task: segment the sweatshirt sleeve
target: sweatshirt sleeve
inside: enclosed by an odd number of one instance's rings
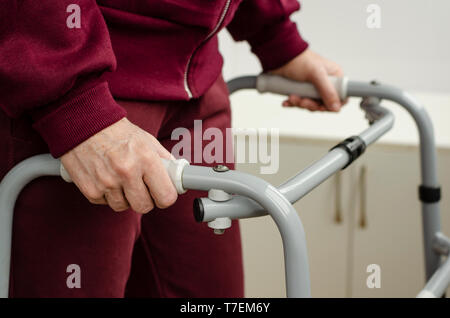
[[[270,70],[280,67],[302,52],[308,47],[308,43],[302,39],[295,23],[290,20],[290,15],[301,8],[298,1],[294,0],[243,0],[236,12],[231,22],[227,27],[233,38],[237,41],[247,40],[251,47],[252,52],[256,54],[260,61],[264,72]]]
[[[47,143],[53,156],[58,157],[101,130],[126,116],[126,111],[114,101],[107,84],[101,75],[107,71],[114,71],[116,62],[106,25],[95,0],[47,0],[43,1],[29,0],[0,0],[0,108],[10,117],[30,116],[33,122],[33,126]],[[73,3],[79,6],[80,27],[70,28],[75,20]]]

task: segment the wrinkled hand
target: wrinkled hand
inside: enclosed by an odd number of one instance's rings
[[[61,157],[61,162],[75,184],[90,202],[96,204],[107,204],[115,211],[122,211],[130,208],[139,213],[146,213],[153,209],[155,205],[160,208],[165,208],[173,204],[177,198],[177,192],[160,158],[173,159],[172,155],[161,145],[155,137],[123,118],[119,121],[97,133]]]
[[[315,86],[322,98],[320,101],[295,95],[290,95],[288,99],[283,102],[283,106],[295,106],[307,109],[311,111],[331,111],[338,112],[345,102],[341,101],[337,92],[328,77],[329,76],[343,77],[343,72],[339,65],[322,57],[311,50],[307,49],[299,55],[280,68],[271,71],[270,73],[282,76],[293,80],[309,82]]]

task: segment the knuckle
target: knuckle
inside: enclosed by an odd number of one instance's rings
[[[86,186],[79,190],[81,190],[81,191],[84,195],[91,203],[95,203],[102,199],[103,195],[103,193],[99,190],[93,186]]]
[[[142,152],[142,159],[145,164],[146,169],[151,170],[153,170],[155,167],[157,163],[157,160],[159,160],[158,156],[153,151],[149,150]]]
[[[116,181],[113,177],[109,176],[99,176],[99,181],[104,189],[107,190],[115,189],[119,187],[119,182]]]
[[[124,207],[126,205],[124,201],[121,199],[114,196],[108,196],[107,199],[109,204],[114,206],[120,208]]]
[[[311,70],[311,77],[313,81],[318,81],[322,80],[322,79],[327,77],[327,73],[325,69],[321,67],[316,67]]]
[[[334,72],[339,74],[343,73],[343,69],[338,63],[332,62],[331,61],[331,66]]]
[[[172,190],[168,191],[161,196],[157,202],[158,202],[158,207],[163,209],[166,208],[167,208],[175,203],[177,199],[178,195],[175,189],[170,189]]]
[[[134,161],[129,159],[128,160],[124,160],[116,164],[114,168],[118,175],[122,176],[120,177],[128,178],[132,176],[135,166]]]

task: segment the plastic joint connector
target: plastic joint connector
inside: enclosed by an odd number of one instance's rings
[[[419,197],[420,201],[427,203],[432,203],[439,202],[441,198],[441,188],[439,187],[432,187],[421,185],[419,187]]]
[[[351,136],[338,144],[329,150],[331,151],[337,148],[340,148],[346,151],[349,155],[349,160],[347,164],[342,168],[342,170],[346,168],[363,153],[365,152],[366,146],[365,142],[358,136]]]

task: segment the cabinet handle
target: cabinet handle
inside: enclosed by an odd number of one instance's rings
[[[342,198],[341,191],[341,173],[340,171],[335,174],[335,205],[334,222],[338,224],[342,223],[342,205],[341,196]]]
[[[366,205],[367,199],[367,168],[365,165],[361,166],[359,178],[360,208],[359,221],[358,221],[360,229],[361,228],[366,228],[367,226],[367,203]]]

